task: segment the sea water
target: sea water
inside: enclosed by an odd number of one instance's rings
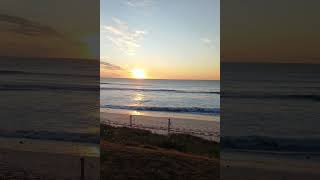
[[[315,64],[278,64],[228,63],[221,66],[222,88],[221,102],[223,111],[222,113],[223,119],[221,122],[222,143],[229,147],[236,148],[260,150],[305,151],[320,151],[319,109],[320,105],[320,66]]]
[[[172,116],[176,117],[209,120],[218,120],[220,113],[220,82],[212,80],[161,80],[139,79],[120,79],[102,78],[100,82],[100,106],[102,110],[107,110],[113,112],[123,112],[137,114],[145,114],[153,116]]]

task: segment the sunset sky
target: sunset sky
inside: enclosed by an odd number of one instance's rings
[[[153,0],[102,0],[100,6],[100,37],[101,75],[104,77],[129,78],[173,79],[220,79],[220,7],[219,0],[203,0],[199,1],[189,0],[163,0],[159,1]]]

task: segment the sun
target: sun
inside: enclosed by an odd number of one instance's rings
[[[135,68],[131,70],[132,78],[137,79],[145,79],[146,78],[145,71],[142,69]]]

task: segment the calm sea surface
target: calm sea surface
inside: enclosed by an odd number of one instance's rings
[[[147,80],[125,79],[109,79],[101,79],[100,86],[101,90],[100,99],[100,104],[101,108],[107,110],[127,112],[139,114],[159,115],[159,116],[163,115],[167,116],[169,115],[177,117],[185,117],[209,120],[218,119],[220,115],[220,81],[196,80]]]

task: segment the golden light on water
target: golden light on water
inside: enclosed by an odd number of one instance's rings
[[[145,71],[143,69],[135,68],[130,71],[132,75],[132,78],[137,79],[145,79],[146,77]]]
[[[136,101],[143,101],[144,99],[144,95],[141,93],[136,93],[134,96],[133,100]]]
[[[144,114],[138,111],[134,111],[130,114],[133,115],[142,115]]]

